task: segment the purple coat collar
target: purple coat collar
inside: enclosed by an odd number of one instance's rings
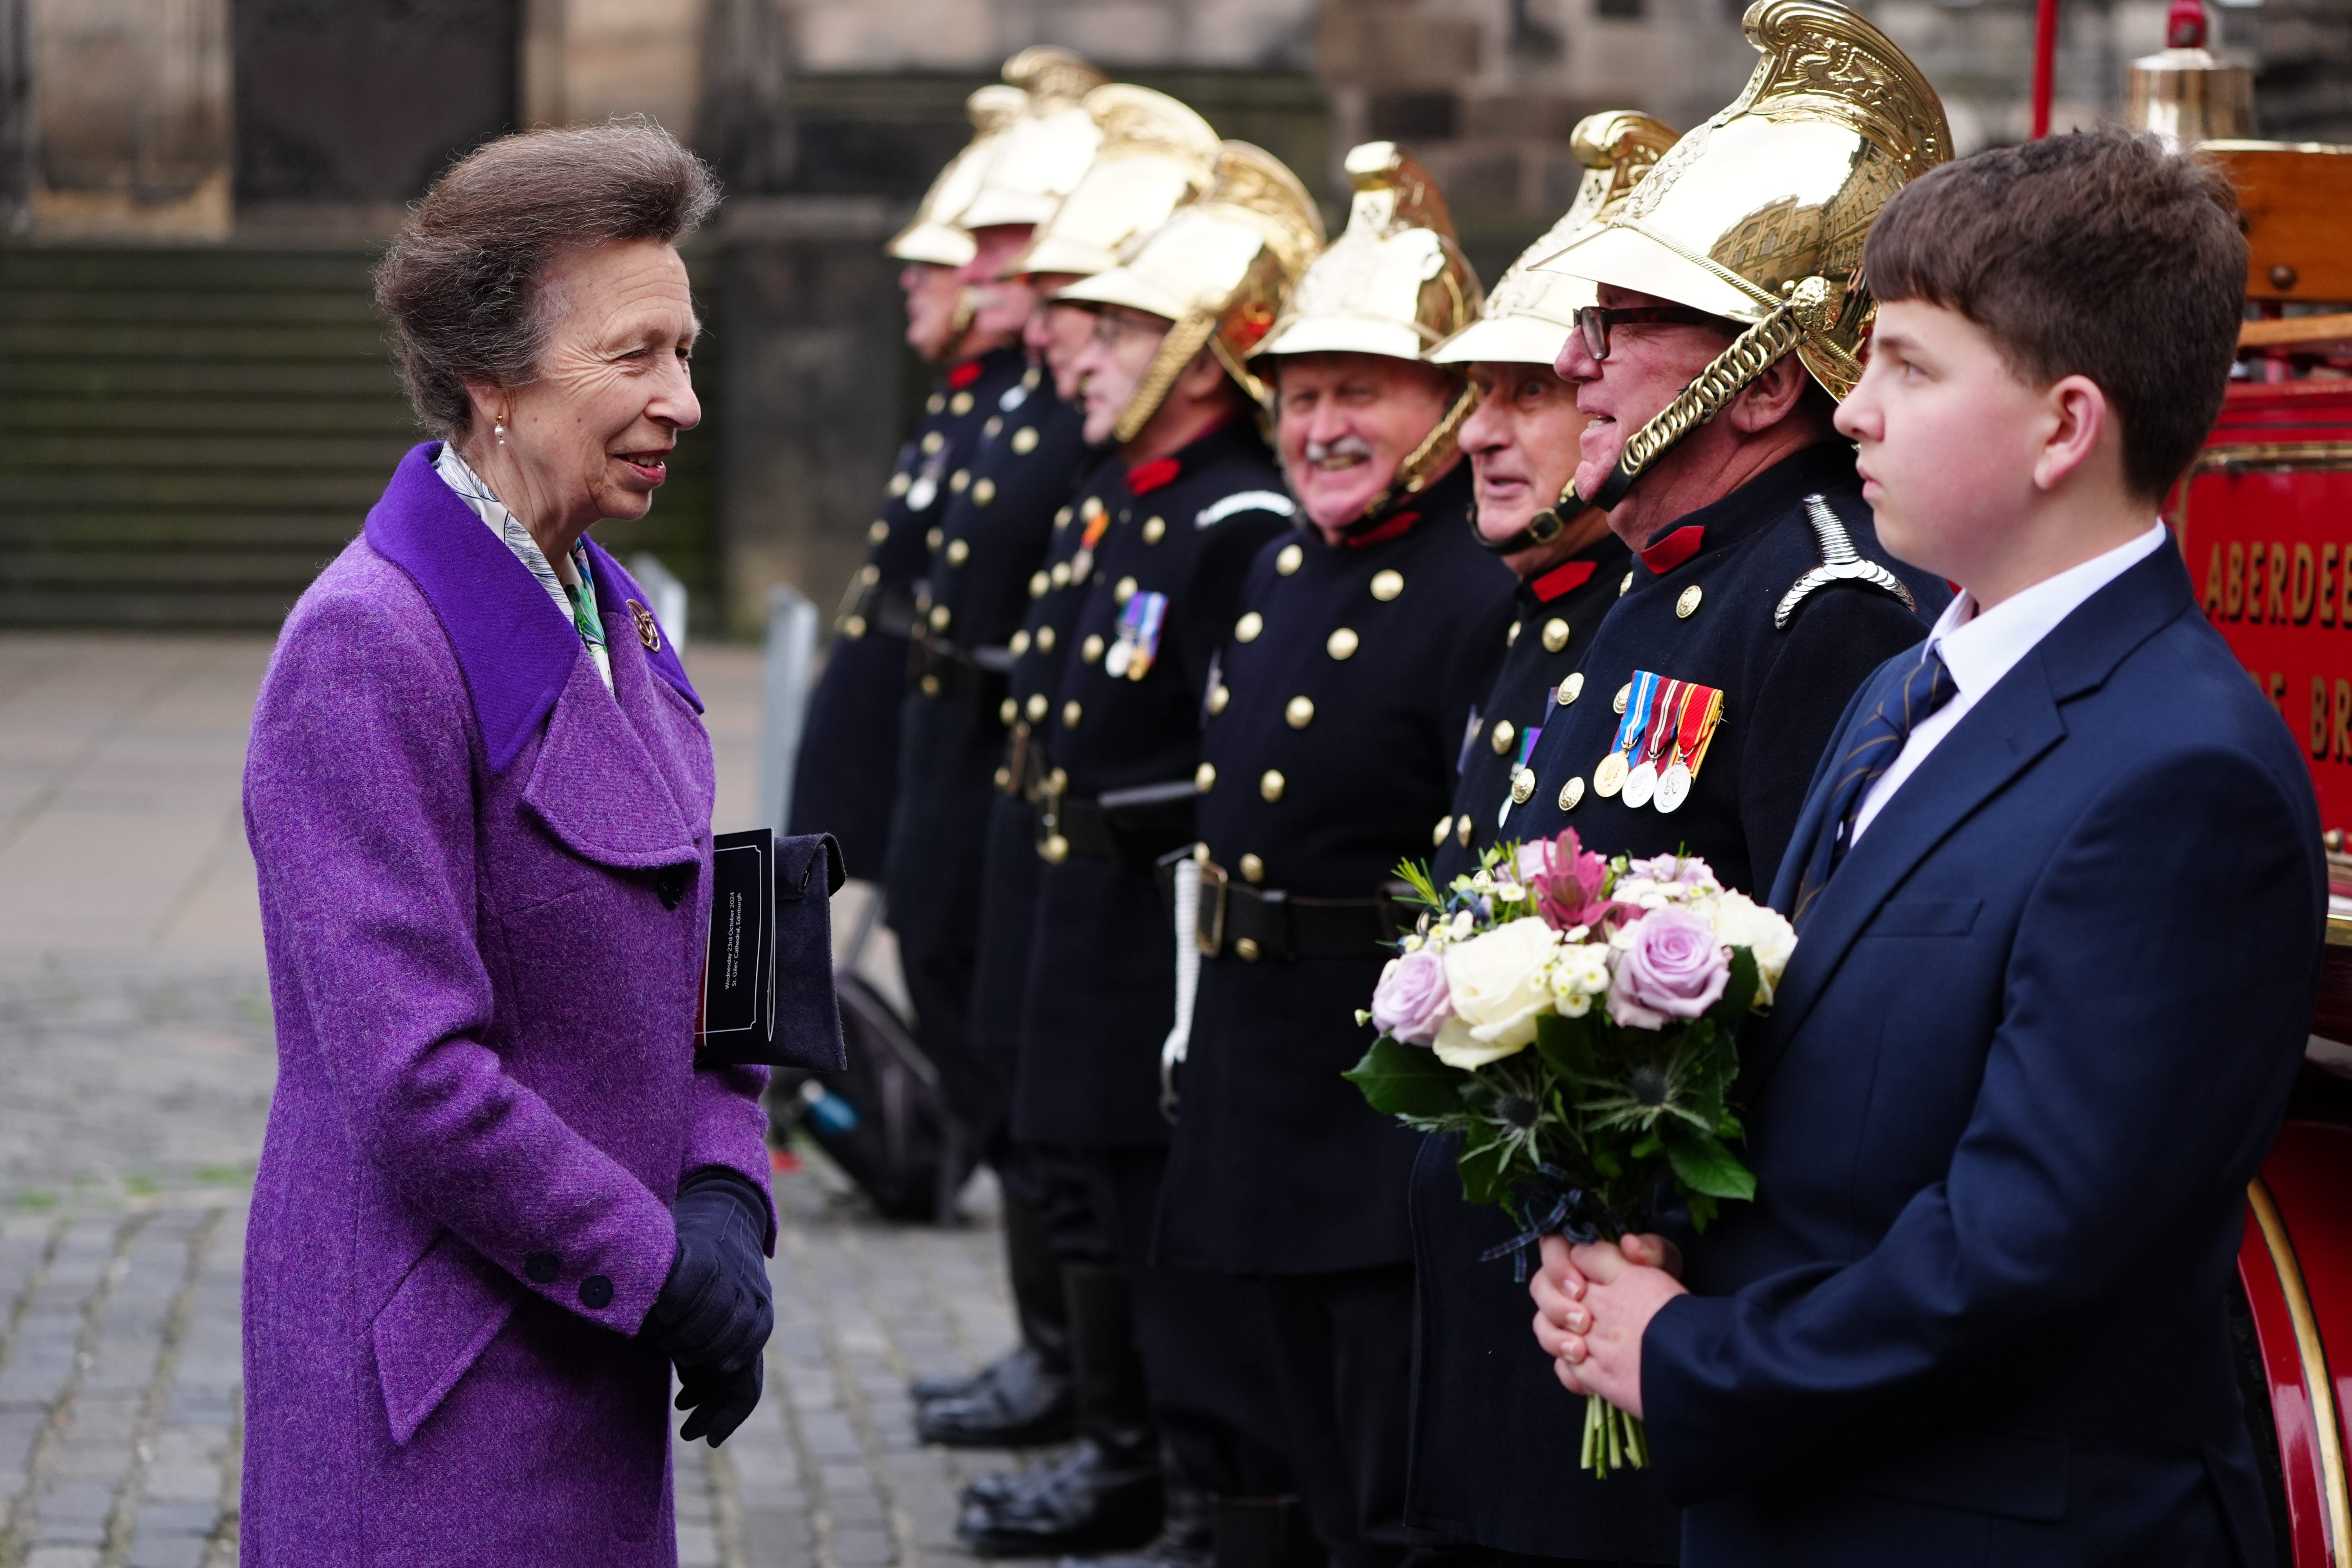
[[[440,442],[420,444],[404,457],[381,500],[367,516],[364,532],[371,546],[407,574],[432,605],[450,641],[473,700],[491,771],[502,771],[546,721],[583,652],[577,633],[554,616],[541,585],[439,476],[433,466]],[[637,624],[628,603],[645,604],[645,591],[592,539],[587,543],[601,615],[611,637],[635,637]],[[668,636],[646,654],[646,666],[701,712],[704,707],[683,670]]]

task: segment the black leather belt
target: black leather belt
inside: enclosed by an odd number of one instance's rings
[[[1053,772],[1043,741],[1035,735],[1026,721],[1015,721],[1009,735],[1005,765],[998,773],[996,786],[1010,797],[1035,805],[1041,801]]]
[[[1011,654],[1004,647],[966,650],[932,632],[919,621],[911,631],[908,668],[909,684],[929,698],[970,703],[994,714],[1006,696]]]
[[[851,637],[875,634],[903,637],[911,637],[919,623],[911,592],[903,585],[887,583],[860,584],[854,581],[835,625]]]
[[[1161,857],[1192,842],[1196,835],[1194,817],[1198,790],[1189,780],[1111,791],[1097,798],[1066,795],[1066,776],[1056,772],[1049,776],[1035,801],[1039,810],[1037,846],[1041,858],[1057,864],[1073,855],[1115,862],[1132,871],[1150,875]]]
[[[1214,958],[1228,950],[1244,961],[1378,957],[1409,922],[1392,893],[1360,899],[1308,899],[1236,881],[1213,862],[1203,862],[1196,937],[1202,954]]]

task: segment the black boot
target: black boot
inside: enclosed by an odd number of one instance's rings
[[[1067,1308],[1060,1279],[1061,1266],[1047,1245],[1044,1226],[1034,1210],[1007,1191],[1002,1197],[1007,1270],[1020,1333],[1020,1343],[974,1374],[919,1379],[910,1384],[910,1397],[919,1406],[943,1401],[985,1400],[998,1386],[1051,1393],[1059,1384],[1060,1426],[1030,1426],[1039,1434],[1023,1440],[1041,1443],[1065,1441],[1073,1434],[1075,1402],[1067,1394],[1070,1363]]]
[[[1088,1557],[1066,1557],[1059,1568],[1213,1568],[1213,1515],[1209,1497],[1193,1488],[1175,1483],[1171,1478],[1166,1488],[1165,1519],[1160,1534],[1137,1552]]]
[[[1326,1553],[1307,1527],[1304,1513],[1296,1496],[1269,1497],[1217,1497],[1212,1500],[1213,1568],[1315,1568],[1326,1561]]]
[[[1124,1274],[1115,1267],[1087,1264],[1066,1266],[1080,1444],[1064,1462],[1021,1476],[1007,1489],[992,1477],[968,1489],[957,1534],[973,1553],[992,1557],[1035,1556],[1126,1551],[1150,1542],[1162,1522],[1161,1470],[1140,1359],[1137,1352]]]

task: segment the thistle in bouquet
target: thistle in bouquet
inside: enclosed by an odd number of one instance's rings
[[[1730,1102],[1741,1020],[1768,1006],[1796,941],[1782,917],[1720,884],[1704,860],[1677,855],[1608,858],[1584,850],[1572,829],[1554,839],[1491,847],[1476,870],[1438,889],[1423,865],[1399,868],[1423,911],[1385,969],[1363,1019],[1381,1032],[1349,1078],[1374,1108],[1417,1129],[1461,1137],[1458,1168],[1466,1201],[1502,1206],[1521,1233],[1486,1257],[1509,1257],[1519,1280],[1540,1237],[1554,1233],[1581,1242],[1655,1227],[1661,1215],[1678,1207],[1703,1231],[1724,1202],[1752,1198],[1753,1178],[1731,1150],[1743,1132]],[[1582,1464],[1600,1474],[1647,1458],[1641,1423],[1594,1396],[1588,1403]]]

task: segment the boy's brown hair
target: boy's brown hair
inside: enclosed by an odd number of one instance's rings
[[[2125,479],[2137,498],[2157,500],[2192,460],[2218,416],[2235,352],[2243,309],[2247,250],[2233,192],[2220,173],[2166,150],[2154,138],[2110,127],[1988,151],[1934,170],[1900,191],[1885,207],[1866,242],[1864,271],[1879,300],[1923,300],[1963,314],[1988,332],[2014,374],[2037,387],[2079,374],[2099,385],[2119,417]]]

